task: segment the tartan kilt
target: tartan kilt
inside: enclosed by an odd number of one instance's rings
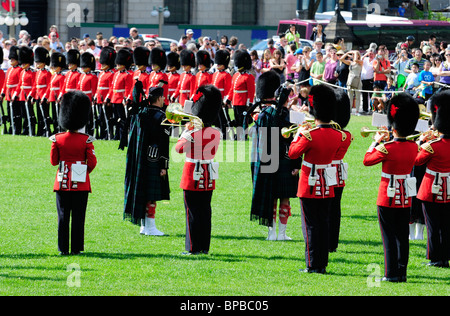
[[[299,175],[293,176],[291,173],[294,168],[292,166],[292,162],[290,159],[280,158],[278,172],[274,175],[273,184],[273,193],[275,198],[295,198],[297,195],[299,179]]]
[[[149,201],[153,201],[170,200],[170,191],[168,174],[162,178],[160,175],[160,171],[161,171],[159,162],[152,162],[144,161],[145,171],[144,176],[145,186],[145,198]]]

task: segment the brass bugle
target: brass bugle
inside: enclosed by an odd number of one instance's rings
[[[367,137],[372,133],[378,133],[376,132],[385,133],[390,133],[390,131],[389,130],[379,129],[375,130],[371,130],[367,127],[362,127],[360,133],[362,137]]]
[[[179,126],[182,121],[189,121],[193,124],[195,128],[203,128],[204,126],[202,121],[200,117],[190,114],[184,112],[180,103],[172,103],[167,107],[166,112],[166,119],[160,124],[167,126]]]
[[[419,118],[422,119],[430,119],[432,117],[431,113],[425,112],[427,111],[423,111],[419,113],[421,114],[420,115]]]
[[[406,137],[407,140],[414,140],[420,137],[425,134],[429,135],[434,136],[434,138],[440,137],[439,136],[439,132],[437,131],[429,130],[424,132],[412,135]]]

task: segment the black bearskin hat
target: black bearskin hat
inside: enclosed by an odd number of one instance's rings
[[[101,64],[108,65],[110,68],[114,68],[115,64],[116,55],[116,51],[112,48],[108,46],[104,47],[103,47],[100,53],[99,62]]]
[[[51,54],[50,60],[50,65],[53,67],[60,67],[63,69],[67,67],[66,63],[66,59],[64,55],[63,54],[58,52],[55,52]]]
[[[450,90],[445,90],[433,96],[431,100],[431,107],[434,127],[440,132],[446,135],[450,135]]]
[[[86,52],[81,55],[80,66],[82,68],[86,67],[92,69],[90,70],[94,71],[96,67],[96,63],[94,55],[88,52]]]
[[[63,129],[71,131],[75,131],[81,129],[88,123],[90,107],[90,100],[88,96],[82,92],[78,91],[72,91],[65,93],[62,97],[60,108],[60,114],[58,119],[60,125]]]
[[[332,120],[339,124],[342,129],[344,129],[348,124],[350,120],[351,116],[351,106],[349,97],[346,91],[345,91],[341,89],[334,89],[334,90],[336,97],[337,108],[336,109],[336,115],[334,119]]]
[[[234,61],[235,65],[239,70],[242,68],[245,70],[250,70],[252,66],[252,63],[250,55],[246,50],[236,50],[234,54]]]
[[[203,50],[201,50],[197,52],[197,64],[199,65],[203,65],[207,68],[210,68],[211,66],[211,59],[210,55],[207,51]]]
[[[387,109],[387,114],[388,122],[393,129],[397,130],[399,136],[405,137],[414,133],[419,118],[420,112],[418,104],[410,94],[404,93],[400,93],[390,99]]]
[[[195,54],[190,50],[182,50],[180,54],[180,60],[181,66],[188,66],[195,67],[196,62],[195,58]]]
[[[336,101],[336,96],[334,90],[330,87],[323,84],[318,85],[314,85],[311,89],[309,95],[309,112],[317,119],[325,123],[329,122],[337,117],[335,113],[337,108]]]
[[[80,67],[80,60],[81,54],[79,50],[75,49],[71,49],[67,51],[67,64],[73,64],[78,66],[76,67]]]
[[[167,63],[168,67],[174,67],[178,70],[179,70],[181,65],[180,64],[180,56],[178,53],[174,52],[170,52],[167,56]]]
[[[34,62],[34,53],[32,49],[30,47],[26,46],[20,46],[19,51],[19,57],[18,55],[19,64],[28,64],[32,65]]]
[[[48,50],[43,47],[36,47],[35,51],[34,61],[37,63],[44,63],[45,65],[49,65],[50,63],[50,54]]]
[[[19,47],[15,46],[11,46],[9,53],[9,54],[8,58],[11,59],[19,60]]]
[[[200,117],[205,125],[210,125],[214,123],[217,119],[220,110],[222,106],[222,97],[221,93],[219,89],[212,85],[204,85],[197,89],[196,93],[192,99],[194,103],[192,107],[192,114],[196,116]]]
[[[166,67],[167,63],[167,58],[166,54],[164,50],[158,47],[156,47],[151,50],[150,59],[149,61],[151,65],[158,65],[163,72]]]
[[[139,46],[138,48],[137,46],[133,52],[133,56],[135,65],[142,66],[149,66],[149,58],[151,53],[149,49],[148,48],[143,46]]]
[[[215,64],[220,65],[224,65],[227,69],[230,61],[230,52],[229,54],[228,50],[218,50],[215,55],[215,61],[214,59]]]
[[[258,79],[256,85],[256,98],[260,100],[260,101],[268,99],[273,98],[277,89],[279,88],[281,82],[280,77],[275,71],[269,71],[262,74]]]
[[[116,56],[115,63],[117,65],[121,65],[125,66],[125,68],[129,69],[131,66],[133,62],[133,58],[132,54],[130,50],[126,48],[123,48],[118,51]]]

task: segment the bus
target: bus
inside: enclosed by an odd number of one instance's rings
[[[412,45],[419,48],[421,41],[428,41],[430,34],[436,35],[438,43],[442,41],[450,41],[450,22],[445,21],[425,20],[410,20],[402,17],[367,14],[366,20],[352,20],[352,12],[342,11],[341,13],[345,20],[348,26],[352,29],[356,39],[353,43],[353,48],[362,50],[368,48],[371,43],[383,44],[387,46],[389,50],[394,50],[399,42],[405,42],[407,36],[411,35],[415,37],[415,43]],[[282,34],[289,30],[289,26],[292,24],[296,25],[296,30],[300,34],[301,38],[310,39],[314,27],[318,24],[322,24],[324,28],[324,32],[326,35],[326,27],[335,13],[331,12],[316,13],[316,20],[304,20],[296,19],[279,21],[277,34]],[[327,37],[327,41],[332,41],[333,39]]]

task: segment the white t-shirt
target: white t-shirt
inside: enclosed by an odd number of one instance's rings
[[[361,74],[361,80],[368,80],[373,79],[374,75],[373,62],[373,59],[371,62],[368,57],[365,57],[363,60],[363,64]]]

